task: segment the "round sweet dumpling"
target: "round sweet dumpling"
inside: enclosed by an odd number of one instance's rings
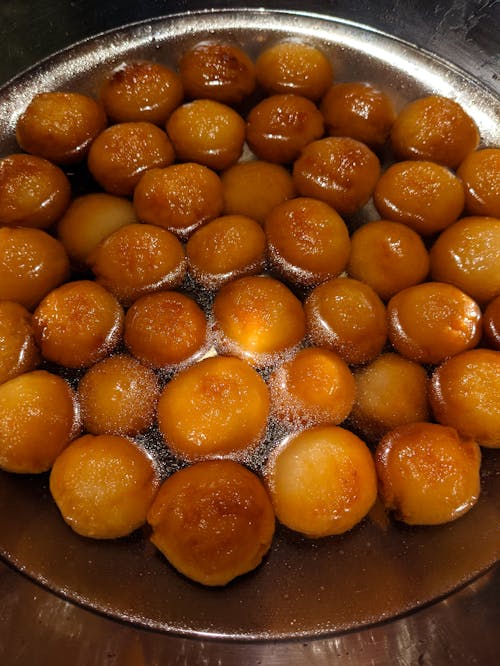
[[[500,218],[500,148],[485,148],[470,153],[461,163],[456,173],[463,180],[465,191],[465,209],[470,215],[479,216],[486,216]]]
[[[183,92],[182,83],[178,74],[168,67],[159,63],[147,61],[138,61],[124,64],[109,75],[105,80],[101,88],[100,95],[101,101],[109,117],[116,122],[139,121],[149,122],[161,125],[165,123],[170,114],[183,101]]]
[[[470,152],[476,149],[479,143],[479,131],[474,121],[456,101],[440,95],[431,95],[414,100],[407,104],[399,113],[392,127],[390,140],[393,150],[399,159],[429,160],[455,169]]]
[[[112,434],[134,436],[142,433],[152,426],[159,394],[159,385],[155,373],[135,359],[125,354],[119,354],[105,359],[92,366],[81,378],[78,388],[78,400],[80,405],[82,424],[85,430],[92,434]]]
[[[23,305],[31,311],[43,298],[50,291],[66,280],[69,276],[69,259],[62,243],[51,236],[46,232],[39,229],[15,227],[16,228],[0,227],[0,300],[13,300]]]
[[[301,302],[284,284],[273,278],[266,276],[246,276],[232,281],[221,287],[215,298],[213,310],[217,332],[217,344],[220,350],[243,358],[258,366],[272,365],[279,358],[299,345],[305,335],[305,315]]]
[[[300,195],[319,199],[327,203],[341,215],[352,215],[369,201],[380,175],[380,162],[376,155],[363,143],[348,137],[327,137],[312,142],[305,147],[293,166],[293,179],[295,187]]]
[[[116,298],[97,283],[86,280],[82,280],[67,283],[50,292],[42,301],[34,312],[33,319],[36,339],[43,357],[60,365],[72,368],[80,368],[87,367],[102,359],[114,349],[120,340],[123,326],[124,315],[123,310]]]
[[[402,290],[391,298],[387,306],[387,315],[389,331],[389,338],[395,350],[405,357],[418,363],[431,364],[438,364],[446,358],[476,346],[480,339],[482,328],[482,315],[478,304],[460,289],[451,285],[439,282],[428,282]]]
[[[177,287],[181,284],[186,273],[187,265],[184,247],[178,238],[168,230],[149,224],[133,223],[121,227],[105,238],[88,258],[88,263],[94,274],[97,282],[113,294],[124,305],[128,305],[144,294]]]
[[[388,352],[380,355],[369,364],[360,368],[355,371],[356,396],[350,418],[353,429],[371,442],[375,441],[397,426],[408,423],[429,420],[430,412],[427,393],[428,389],[427,373],[421,365],[392,352]]]
[[[430,387],[430,403],[434,416],[439,423],[453,427],[464,437],[472,438],[484,447],[500,448],[500,352],[488,349],[473,349],[448,359],[437,368],[432,375]]]
[[[207,350],[208,342],[208,323],[204,312],[196,302],[185,294],[172,291],[166,291],[144,296],[135,301],[125,314],[124,343],[132,355],[149,367],[171,369],[180,365],[192,362]]]
[[[21,374],[35,369],[40,359],[39,352],[35,340],[31,314],[24,306],[12,301],[0,301],[0,384]]]
[[[483,314],[483,335],[488,345],[497,350],[500,350],[500,295],[490,301],[486,307]]]
[[[372,456],[366,444],[351,432],[338,426],[316,426],[285,438],[272,453],[264,473],[276,515],[279,521],[289,528],[312,538],[341,534],[351,529],[366,516],[375,502],[377,495],[377,481]]]
[[[248,363],[237,358],[226,356],[215,356],[203,360],[181,371],[165,386],[158,403],[158,425],[167,446],[184,459],[194,460],[223,455],[241,455],[257,446],[261,441],[265,433],[269,411],[269,392],[264,380]]]
[[[339,275],[345,268],[349,258],[350,248],[349,232],[343,220],[334,209],[324,202],[307,197],[298,197],[277,205],[266,218],[265,228],[269,258],[274,270],[279,273],[292,284],[307,286],[314,285]]]
[[[138,222],[132,203],[124,197],[120,197],[105,193],[91,193],[74,199],[57,225],[57,235],[72,262],[78,267],[84,267],[90,255],[100,242],[113,232],[125,225]]]
[[[271,410],[274,417],[290,425],[299,426],[310,426],[318,424],[338,424],[345,420],[351,411],[355,396],[355,384],[353,375],[344,360],[336,353],[328,350],[314,347],[309,347],[300,350],[292,357],[274,370],[268,381],[271,399]]]
[[[179,71],[186,96],[193,99],[198,98],[212,99],[228,105],[238,105],[253,92],[256,85],[254,64],[247,54],[239,47],[233,44],[215,41],[206,41],[195,45],[185,51],[182,55],[179,62]]]
[[[208,586],[223,586],[238,576],[256,569],[270,548],[275,528],[275,517],[267,491],[258,477],[242,465],[228,460],[198,462],[173,474],[162,485],[148,513],[148,522],[152,528],[151,540],[177,570],[192,580]]]
[[[18,376],[0,385],[0,468],[10,472],[29,474],[36,474],[48,471],[60,453],[76,435],[79,424],[77,402],[69,385],[63,378],[43,370],[35,370]]]
[[[0,225],[40,228],[47,228],[59,219],[69,204],[71,195],[71,188],[68,178],[61,169],[47,160],[33,155],[19,154],[12,154],[0,160]]]
[[[307,321],[308,337],[314,345],[335,351],[349,364],[355,365],[371,361],[382,351],[387,339],[386,309],[380,298],[370,286],[354,279],[341,277],[326,281],[315,287],[307,298],[304,305]]]
[[[481,455],[479,447],[474,440],[459,435],[455,429],[432,423],[413,423],[400,426],[390,431],[378,444],[375,454],[375,461],[379,484],[379,495],[387,510],[394,512],[396,518],[411,525],[433,525],[445,523],[459,518],[475,504],[480,494],[480,471]]]
[[[125,437],[113,435],[92,435],[88,434],[73,441],[56,460],[50,475],[50,490],[53,498],[66,523],[79,535],[99,539],[112,539],[128,535],[145,523],[147,512],[159,487],[159,477],[151,459],[136,443]]]
[[[72,164],[83,160],[86,156],[93,140],[105,128],[107,121],[106,116],[101,106],[89,96],[74,92],[43,92],[35,95],[17,121],[16,134],[18,143],[24,151],[44,158],[57,164]]]

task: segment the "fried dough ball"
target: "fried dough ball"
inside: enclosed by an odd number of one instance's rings
[[[40,359],[38,350],[35,340],[31,314],[24,306],[12,301],[0,301],[0,384],[21,374],[35,369]]]
[[[356,431],[369,441],[376,441],[394,428],[403,424],[429,420],[430,414],[427,393],[427,373],[421,365],[392,352],[388,352],[380,355],[369,364],[355,370],[356,397],[351,414],[351,422]]]
[[[108,116],[116,122],[149,122],[159,125],[163,125],[173,110],[180,105],[183,99],[183,91],[181,79],[174,71],[162,64],[148,61],[140,61],[125,64],[112,73],[103,83],[100,93],[100,98]]]
[[[147,122],[127,122],[110,126],[98,135],[90,147],[88,158],[88,167],[90,172],[99,185],[106,191],[116,195],[129,196],[133,194],[134,189],[144,172],[153,168],[163,168],[173,163],[175,157],[172,145],[165,132],[155,125]]]
[[[16,134],[18,143],[24,151],[59,164],[72,164],[83,160],[86,156],[93,140],[105,128],[107,121],[106,116],[101,106],[89,96],[74,92],[45,92],[36,94],[17,121]]]
[[[424,281],[429,273],[430,263],[429,254],[419,234],[407,226],[400,223],[386,220],[377,220],[365,224],[357,229],[351,236],[351,248],[347,271],[350,276],[371,286],[383,300],[387,300],[403,289]]]
[[[476,502],[480,493],[480,471],[481,453],[479,447],[472,439],[462,437],[452,428],[430,423],[413,423],[400,426],[389,432],[378,445],[374,456],[379,482],[379,494],[387,510],[393,511],[397,519],[411,525],[437,525],[457,519],[468,511]]]
[[[221,174],[221,180],[223,188],[224,208],[224,213],[245,215],[263,224],[267,216],[276,205],[295,196],[295,190],[291,174],[286,168],[280,165],[260,160],[237,163]]]
[[[78,388],[78,398],[80,406],[83,428],[92,434],[110,434],[135,436],[145,432],[153,424],[159,392],[158,381],[154,372],[135,359],[125,354],[120,354],[103,359],[88,369],[81,379]]]
[[[457,175],[462,179],[465,189],[465,209],[470,215],[495,217],[500,219],[500,148],[486,148],[471,152],[461,163],[457,170]]]
[[[195,45],[185,51],[182,55],[179,62],[179,71],[186,96],[193,99],[198,98],[213,99],[224,104],[233,105],[239,104],[254,91],[256,82],[254,64],[247,54],[239,47],[233,44],[213,41],[207,41]]]
[[[329,204],[341,215],[351,215],[368,202],[371,197],[380,174],[380,163],[377,157],[365,144],[347,137],[328,137],[312,142],[304,148],[300,156],[293,165],[293,180],[299,195],[317,198]]]
[[[275,528],[274,512],[265,487],[257,476],[240,464],[227,460],[199,462],[176,472],[163,483],[148,513],[147,519],[152,528],[151,540],[164,555],[173,567],[192,580],[208,586],[223,586],[236,577],[255,569],[270,548]]]
[[[48,292],[62,283],[69,277],[69,259],[62,244],[43,230],[17,227],[16,228],[0,227],[0,300],[9,300],[16,301],[30,310],[34,308]]]
[[[239,276],[258,273],[263,269],[266,246],[266,239],[263,229],[257,221],[242,215],[225,215],[209,222],[194,232],[187,242],[186,248],[189,270],[197,282],[210,289],[215,288]]]
[[[483,334],[487,342],[492,348],[500,350],[500,296],[498,296],[491,300],[486,307],[483,314]]]
[[[300,350],[291,358],[275,369],[269,379],[268,384],[270,391],[272,413],[278,419],[295,426],[310,426],[318,424],[338,424],[345,420],[351,411],[355,396],[355,384],[353,375],[344,360],[334,352],[316,347],[309,347]]]
[[[208,338],[208,326],[206,317],[200,306],[190,297],[174,291],[165,291],[143,296],[135,301],[125,315],[124,342],[130,353],[145,364],[154,368],[170,368],[194,360],[206,349]]]
[[[60,377],[44,370],[34,370],[15,377],[0,385],[0,468],[10,472],[28,474],[38,474],[50,469],[56,458],[76,434],[78,429],[78,417],[77,404],[73,393],[68,383]]]
[[[349,364],[354,365],[371,361],[380,353],[386,342],[387,336],[386,313],[384,304],[372,288],[368,285],[354,279],[341,277],[326,281],[314,288],[306,300],[304,305],[307,321],[307,330],[309,338],[314,345],[335,351]]]
[[[71,194],[71,187],[68,179],[61,169],[47,160],[33,155],[19,154],[12,154],[0,160],[0,225],[42,228],[47,228],[59,219],[69,205]]]
[[[53,290],[43,299],[34,312],[33,319],[36,339],[44,358],[57,364],[71,368],[80,368],[87,367],[101,360],[115,348],[121,337],[124,315],[122,307],[113,295],[97,283],[85,279],[67,283]]]
[[[428,282],[402,290],[391,298],[387,306],[387,314],[390,342],[401,355],[416,362],[427,364],[439,364],[446,358],[476,346],[481,337],[482,317],[481,311],[477,303],[465,293],[453,285],[437,282]]]
[[[376,184],[373,196],[375,205],[381,217],[405,224],[423,236],[441,231],[457,220],[463,210],[465,198],[462,181],[446,167],[433,162],[413,160],[392,164],[382,175]]]
[[[445,229],[437,239],[430,252],[431,277],[435,280],[449,283],[458,287],[480,303],[483,304],[500,294],[500,218],[484,217],[465,217]]]
[[[223,192],[221,180],[215,172],[200,164],[193,163],[173,164],[163,169],[152,169],[143,175],[135,189],[133,201],[136,212],[140,219],[147,223],[158,225],[171,231],[184,241],[198,227],[221,214],[223,209]]]
[[[282,203],[275,207],[268,216],[265,222],[265,230],[270,261],[273,268],[287,280],[296,285],[314,285],[340,274],[346,266],[350,252],[350,242],[348,228],[336,211],[327,204],[319,200],[307,197],[298,197]]]
[[[377,492],[377,483],[372,455],[364,442],[351,432],[338,426],[316,426],[285,438],[272,453],[265,470],[265,477],[278,520],[289,528],[312,538],[341,534],[351,529],[365,517],[376,500]]]
[[[179,286],[184,278],[187,267],[184,247],[178,238],[168,230],[150,224],[132,223],[118,229],[108,236],[95,248],[88,261],[97,281],[117,298],[123,305],[129,305],[140,296],[149,293]]]
[[[347,82],[336,84],[329,88],[321,101],[320,110],[324,117],[327,133],[331,136],[347,136],[362,142],[374,149],[378,149],[382,147],[388,138],[392,125],[396,117],[396,113],[391,98],[387,94],[370,83],[364,82]]]
[[[178,107],[171,115],[166,125],[167,133],[173,145],[177,159],[184,161],[192,161],[216,170],[223,170],[236,163],[242,154],[245,137],[245,123],[242,117],[231,107],[211,99],[198,99]]]
[[[331,62],[323,52],[314,46],[297,41],[284,41],[269,47],[262,51],[255,62],[257,81],[269,94],[291,93],[304,96],[316,102],[321,98],[332,83],[333,75],[333,70]]]
[[[500,447],[500,352],[487,349],[472,349],[448,359],[435,370],[431,378],[430,395],[430,403],[437,422],[456,428],[462,436],[474,438],[482,446],[496,448]]]
[[[322,137],[324,130],[323,116],[314,103],[306,97],[292,94],[284,94],[266,97],[252,108],[248,114],[246,126],[246,139],[249,147],[258,158],[266,161],[285,164],[294,161],[307,144]]]
[[[478,129],[474,121],[456,101],[440,95],[431,95],[414,100],[407,104],[399,113],[392,127],[390,140],[393,150],[399,159],[404,160],[412,159],[421,160],[429,160],[455,169],[470,152],[477,148],[479,141],[479,134]]]
[[[113,435],[92,435],[88,434],[72,442],[57,459],[50,474],[50,492],[65,522],[77,533],[83,536],[98,539],[113,539],[128,535],[146,523],[146,516],[159,485],[159,477],[149,456],[131,440],[125,437]]]
[[[220,351],[231,353],[244,359],[257,366],[271,365],[286,353],[298,346],[305,334],[305,315],[301,302],[282,282],[267,276],[246,276],[232,281],[222,286],[215,298],[213,310],[218,337],[217,344]]]
[[[185,460],[198,460],[212,456],[235,454],[241,455],[257,446],[265,434],[270,405],[268,388],[261,376],[246,361],[230,356],[214,356],[200,361],[179,372],[164,388],[158,404],[158,425],[167,446]]]
[[[89,257],[99,243],[116,230],[128,224],[137,223],[138,219],[132,204],[128,199],[105,193],[90,193],[74,199],[57,225],[57,234],[69,257],[76,266],[80,268],[85,266]]]

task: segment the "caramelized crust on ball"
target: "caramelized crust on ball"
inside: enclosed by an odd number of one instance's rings
[[[0,301],[0,384],[21,374],[32,370],[36,367],[40,359],[35,340],[31,314],[24,306],[12,301]]]
[[[491,300],[486,307],[483,314],[483,333],[488,345],[495,349],[500,350],[500,296],[498,296]]]
[[[304,96],[315,101],[320,99],[332,83],[333,75],[332,63],[322,51],[311,45],[296,41],[285,41],[278,43],[263,50],[256,60],[256,74],[258,83],[269,93],[292,93]]]
[[[236,214],[245,215],[263,224],[267,216],[276,205],[295,196],[295,190],[291,175],[287,169],[281,165],[259,160],[237,163],[221,174],[221,180],[223,188],[224,206],[224,214]]]
[[[227,215],[212,220],[193,233],[187,242],[186,249],[189,271],[196,281],[211,290],[239,276],[258,273],[263,269],[266,244],[266,238],[262,228],[257,221],[242,215]]]
[[[500,219],[500,148],[485,148],[470,153],[461,163],[456,174],[463,180],[465,191],[465,209],[470,215],[495,217]]]
[[[464,191],[462,181],[446,167],[433,162],[416,160],[409,160],[391,165],[378,180],[373,195],[375,205],[381,217],[405,224],[422,235],[429,235],[440,231],[456,221],[462,212],[464,205]]]
[[[184,52],[179,60],[179,70],[185,93],[187,97],[212,99],[230,105],[239,104],[255,90],[255,66],[247,54],[239,47],[233,44],[211,41],[207,41],[195,45]]]
[[[0,467],[6,471],[27,474],[37,474],[49,470],[60,453],[77,433],[78,419],[77,403],[68,383],[60,377],[44,370],[35,370],[18,376],[0,385]]]
[[[124,342],[130,352],[137,358],[147,365],[156,368],[171,368],[183,363],[192,361],[206,349],[208,341],[208,328],[206,316],[203,311],[194,300],[183,294],[172,291],[166,291],[144,296],[135,301],[125,315]]]
[[[375,460],[379,484],[379,494],[386,508],[394,513],[398,519],[412,525],[433,525],[445,523],[459,518],[475,504],[480,494],[480,470],[481,454],[478,445],[471,439],[461,437],[454,429],[431,423],[414,423],[397,427],[383,438],[376,449]]]
[[[312,344],[334,350],[349,364],[364,363],[374,359],[381,351],[385,344],[387,337],[386,312],[384,304],[371,287],[357,280],[342,277],[329,280],[315,287],[306,300],[304,305],[307,321],[307,331]]]
[[[0,225],[46,228],[58,220],[66,209],[70,202],[71,190],[69,180],[61,169],[47,160],[33,155],[19,154],[12,154],[0,160]]]
[[[302,285],[313,285],[339,275],[344,269],[349,258],[350,246],[349,232],[342,218],[327,203],[307,197],[299,197],[282,203],[274,208],[266,219],[265,228],[268,250],[268,256],[275,271],[293,284]]]
[[[173,70],[161,64],[147,61],[127,63],[115,71],[106,79],[101,89],[100,95],[104,108],[111,119],[117,122],[138,121],[151,122],[160,125],[164,124],[171,113],[183,101],[183,90],[180,78]]]
[[[363,441],[349,431],[337,426],[318,426],[289,436],[273,451],[265,471],[265,477],[278,520],[289,528],[312,538],[341,534],[351,529],[365,517],[376,500],[377,492],[377,483],[374,464],[370,451]]]
[[[296,354],[273,371],[268,382],[271,398],[271,407],[274,417],[296,427],[324,424],[338,424],[345,420],[351,411],[355,396],[355,385],[354,378],[348,366],[339,355],[331,351],[315,347],[300,349]]]
[[[148,521],[153,530],[151,540],[175,568],[189,578],[205,585],[214,586],[225,585],[236,577],[252,570],[258,566],[271,545],[275,527],[275,517],[267,491],[258,477],[240,464],[226,460],[200,462],[176,472],[163,483],[148,514]]]
[[[432,375],[430,391],[430,403],[437,422],[456,428],[462,436],[474,438],[481,446],[496,448],[500,448],[500,352],[487,349],[472,349],[448,359],[437,368]]]
[[[72,164],[85,158],[92,142],[106,125],[107,119],[102,107],[89,96],[74,92],[44,92],[35,95],[17,121],[16,134],[18,143],[24,151],[44,158],[58,164]]]
[[[34,312],[33,319],[36,339],[44,358],[55,363],[72,368],[83,368],[101,360],[115,348],[121,337],[124,315],[122,307],[114,296],[97,283],[86,280],[82,280],[67,283],[53,290],[43,299]]]
[[[50,475],[50,492],[65,522],[76,532],[82,536],[99,539],[117,538],[128,535],[145,523],[147,512],[152,502],[159,485],[159,478],[151,460],[143,450],[131,440],[124,437],[111,435],[86,435],[71,443],[56,460]]]
[[[265,98],[254,106],[248,114],[246,128],[246,138],[248,145],[252,151],[259,159],[271,162],[287,164],[296,159],[304,147],[312,141],[322,137],[324,130],[322,115],[314,103],[305,97],[289,94],[287,95],[275,95]]]
[[[486,303],[493,298],[500,295],[500,219],[488,217],[466,217],[456,222],[442,232],[430,250],[431,277],[435,280],[450,283],[461,289],[481,304]]]
[[[456,101],[439,95],[432,95],[409,102],[399,113],[392,127],[391,136],[391,145],[399,159],[406,159],[429,160],[455,169],[470,152],[478,147],[479,139],[478,129],[474,121]]]
[[[215,298],[213,310],[218,337],[217,343],[220,350],[243,358],[257,366],[269,365],[275,362],[287,352],[298,346],[305,334],[305,315],[301,302],[284,284],[273,278],[265,276],[248,276],[234,280],[221,287]]]
[[[0,227],[0,300],[9,300],[16,301],[30,310],[34,308],[48,292],[62,283],[69,277],[69,260],[63,245],[43,230],[17,227],[17,228]]]
[[[267,386],[259,374],[245,361],[229,356],[215,356],[203,360],[179,372],[164,388],[158,404],[158,424],[167,446],[184,459],[197,460],[213,456],[233,454],[241,455],[257,446],[264,436],[269,412],[269,395]]]
[[[187,267],[184,247],[176,236],[167,230],[150,224],[133,223],[124,226],[112,233],[99,244],[89,258],[88,262],[95,276],[97,282],[113,294],[123,305],[129,305],[140,296],[149,293],[179,286],[184,278]]]
[[[173,232],[181,239],[187,239],[193,231],[204,223],[220,215],[223,208],[223,193],[221,180],[215,172],[200,164],[193,163],[173,164],[163,169],[152,169],[143,175],[135,189],[133,202],[137,215],[142,221],[163,227]]]
[[[104,359],[93,366],[83,375],[78,387],[78,397],[84,429],[93,434],[110,434],[134,436],[145,432],[153,423],[159,392],[158,381],[154,372],[130,356],[121,354]]]
[[[245,123],[242,117],[232,108],[215,100],[205,99],[198,99],[179,107],[172,113],[166,125],[167,133],[173,145],[176,155],[179,160],[196,162],[215,170],[223,170],[236,163],[242,154],[245,137]]]
[[[368,202],[373,192],[380,174],[380,163],[376,155],[363,143],[347,137],[327,137],[310,143],[303,150],[293,167],[293,179],[299,195],[317,198],[329,204],[341,215],[351,215]]]
[[[438,364],[446,358],[476,346],[481,336],[481,311],[477,303],[465,293],[452,285],[438,282],[427,282],[403,290],[392,297],[387,306],[387,312],[389,331],[389,338],[393,346],[402,356],[419,363]]]

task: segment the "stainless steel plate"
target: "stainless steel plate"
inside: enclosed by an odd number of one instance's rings
[[[279,527],[271,553],[260,568],[223,589],[206,589],[176,574],[147,540],[145,531],[114,542],[91,541],[77,536],[62,521],[48,491],[47,478],[0,474],[0,551],[6,560],[35,580],[68,599],[98,612],[142,626],[181,635],[233,639],[275,639],[324,636],[388,620],[442,597],[479,575],[499,559],[498,527],[500,515],[500,457],[496,451],[484,451],[482,495],[475,508],[458,521],[440,527],[412,528],[369,518],[351,532],[340,537],[310,541]],[[11,82],[0,91],[0,145],[2,155],[18,150],[13,136],[17,117],[36,91],[54,89],[74,89],[95,93],[106,74],[123,61],[144,56],[175,66],[181,53],[194,42],[216,35],[237,41],[252,55],[284,36],[301,37],[327,51],[334,65],[337,80],[370,80],[389,92],[398,107],[421,94],[436,92],[456,98],[478,122],[484,144],[500,144],[500,105],[492,92],[447,63],[412,46],[361,25],[313,15],[262,10],[205,12],[173,16],[133,25],[90,39],[54,56]]]

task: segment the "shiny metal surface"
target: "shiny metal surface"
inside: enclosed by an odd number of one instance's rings
[[[124,626],[85,611],[35,587],[18,575],[2,568],[0,589],[6,602],[0,615],[3,639],[0,649],[0,663],[58,663],[56,655],[60,650],[64,660],[82,664],[223,663],[335,663],[342,656],[342,663],[388,663],[386,651],[395,656],[393,663],[493,663],[496,642],[493,627],[498,619],[499,575],[494,571],[446,600],[402,619],[374,628],[337,636],[333,639],[281,644],[268,643],[243,645],[170,638]],[[484,99],[490,94],[487,90],[472,91],[465,76],[461,90],[465,101],[481,113],[483,134],[493,136],[498,129],[498,121],[485,111]],[[432,74],[433,66],[422,54],[409,49],[404,62],[426,64],[419,72],[414,66],[409,76],[424,88],[433,87]],[[119,25],[145,16],[131,16],[128,4],[114,2],[103,13],[106,21],[114,20]],[[489,88],[499,90],[486,48],[474,71]],[[172,10],[168,3],[142,3],[142,10],[149,7],[152,13],[164,14]],[[5,137],[12,127],[14,116],[7,111],[0,117]],[[63,57],[60,70],[65,77],[70,70],[78,79],[81,61],[73,69]],[[82,36],[112,25],[82,23]],[[479,4],[483,5],[483,16],[487,15],[489,3],[469,3],[469,9],[474,5],[476,27],[480,25]],[[76,28],[70,20],[59,47],[75,41],[70,37]],[[137,49],[141,49],[151,36],[140,26],[137,38]],[[75,21],[84,7],[95,3],[69,3]],[[409,3],[383,3],[385,13],[390,5],[401,12],[410,11]],[[87,65],[97,67],[104,58],[101,50],[99,61],[92,61],[94,50],[85,56]],[[386,73],[397,70],[393,60],[387,59],[387,49],[382,49],[386,62]],[[46,6],[45,20],[57,21],[52,4]],[[111,44],[118,54],[126,47],[119,37]],[[2,4],[2,13],[10,7],[14,13],[19,3]],[[20,624],[17,619],[21,608],[30,609]],[[447,13],[449,18],[459,10],[448,3]],[[7,79],[13,72],[3,64],[2,76]],[[54,86],[59,82],[51,70],[48,81]],[[354,46],[344,38],[341,52]],[[448,24],[434,24],[434,35]],[[296,19],[297,30],[304,31],[304,22]],[[439,67],[435,84],[447,86],[439,75]],[[379,38],[366,43],[372,48],[381,42]],[[40,651],[52,656],[41,662]],[[455,77],[462,75],[453,70],[453,85],[457,85]],[[11,39],[12,48],[14,53],[19,43]],[[40,48],[36,39],[27,46]],[[375,57],[374,73],[381,69]],[[363,23],[374,17],[366,13]],[[157,32],[154,39],[160,39],[161,33]],[[318,34],[318,39],[331,37]],[[110,8],[116,13],[109,17]],[[182,30],[181,40],[187,38]],[[33,83],[39,85],[39,78]]]

